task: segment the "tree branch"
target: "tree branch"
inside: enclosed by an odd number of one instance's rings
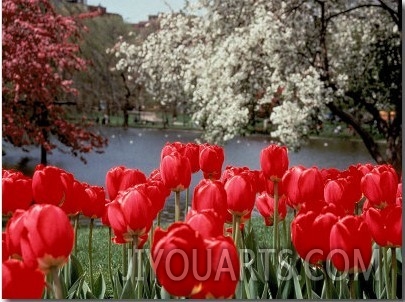
[[[352,126],[356,132],[360,135],[367,149],[376,162],[380,164],[385,163],[384,159],[379,150],[378,146],[375,142],[372,136],[361,127],[360,123],[357,123],[352,116],[339,108],[332,102],[330,102],[325,105],[331,110],[331,112],[335,115],[342,119],[341,120],[347,124]]]
[[[400,20],[399,11],[397,12],[386,4],[386,3],[381,0],[378,0],[381,5],[380,6],[384,9],[390,14],[392,18],[399,28],[401,28]],[[400,7],[399,0],[398,0],[398,4],[399,4],[398,8]]]
[[[375,4],[364,4],[362,5],[361,5],[354,7],[348,9],[331,15],[326,18],[325,21],[328,22],[333,18],[337,17],[338,16],[349,12],[360,8],[369,7],[381,7],[381,5]]]

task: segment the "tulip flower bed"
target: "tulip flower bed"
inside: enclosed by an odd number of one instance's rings
[[[375,298],[402,299],[402,181],[390,165],[354,164],[345,170],[310,168],[299,166],[289,167],[288,152],[284,146],[270,145],[257,155],[261,170],[252,170],[248,167],[223,166],[225,156],[223,148],[215,145],[173,142],[163,146],[159,167],[147,177],[142,171],[121,166],[113,168],[106,173],[106,187],[93,186],[78,180],[69,172],[53,166],[38,166],[31,178],[16,171],[2,169],[3,217],[7,222],[2,238],[2,298],[91,298],[137,299],[198,298],[235,298],[239,299],[298,298]],[[174,198],[174,221],[162,225],[160,214],[171,194]],[[257,225],[258,217],[251,223],[254,208],[261,214],[262,227]],[[194,188],[190,188],[191,180],[199,171],[201,179]],[[79,226],[79,217],[88,217],[89,227]],[[103,225],[95,227],[95,221]]]

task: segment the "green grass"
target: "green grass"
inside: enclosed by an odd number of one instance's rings
[[[99,274],[102,274],[106,283],[106,298],[112,298],[112,286],[110,278],[108,266],[109,246],[110,237],[109,236],[109,228],[102,226],[95,226],[93,230],[92,250],[93,260],[93,276],[95,281]],[[90,269],[88,249],[89,239],[89,227],[85,225],[81,225],[78,230],[77,247],[76,255],[86,273],[85,278],[86,282],[90,285]],[[263,218],[260,216],[253,216],[250,221],[250,225],[254,230],[257,243],[259,248],[270,248],[272,245],[273,231],[273,227],[268,227],[264,225]],[[112,270],[113,276],[119,269],[122,273],[123,263],[122,256],[123,246],[117,244],[111,243],[111,256]],[[287,216],[287,225],[291,221],[292,215]],[[280,231],[284,230],[282,229],[282,221],[279,225]],[[248,221],[244,227],[249,227],[249,223]],[[144,248],[149,248],[148,242]]]

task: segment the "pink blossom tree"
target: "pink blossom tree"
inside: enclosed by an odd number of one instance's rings
[[[74,104],[73,97],[77,92],[74,88],[71,78],[72,72],[85,69],[87,62],[78,56],[79,50],[80,26],[77,21],[84,16],[68,17],[57,14],[51,4],[46,0],[4,0],[2,4],[2,54],[3,58],[2,71],[2,98],[3,138],[15,146],[20,147],[31,145],[41,146],[41,163],[46,164],[47,160],[47,154],[56,147],[55,141],[58,140],[76,156],[80,153],[86,153],[94,149],[100,149],[107,144],[107,139],[88,129],[89,123],[84,119],[79,123],[74,123],[68,120],[64,106]]]

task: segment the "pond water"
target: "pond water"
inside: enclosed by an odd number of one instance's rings
[[[108,170],[119,165],[139,169],[147,175],[159,166],[161,150],[165,143],[177,141],[184,142],[190,142],[199,137],[200,132],[173,130],[141,129],[131,128],[126,130],[119,128],[111,128],[105,127],[99,129],[100,133],[109,139],[109,144],[102,154],[92,153],[85,155],[88,164],[83,163],[80,159],[55,149],[48,157],[49,165],[54,165],[62,168],[74,174],[75,178],[93,185],[105,186],[105,176]],[[290,166],[303,165],[307,167],[316,166],[323,168],[335,167],[339,169],[346,169],[350,164],[374,162],[361,141],[334,139],[324,139],[318,138],[312,140],[298,152],[289,152]],[[223,167],[228,165],[239,166],[246,166],[252,169],[260,169],[260,151],[271,143],[270,137],[260,136],[236,137],[224,146],[225,154],[225,162]],[[40,148],[29,148],[29,152],[25,152],[8,144],[3,142],[3,153],[2,162],[4,167],[11,167],[22,163],[27,170],[31,170],[39,163],[40,155]],[[163,219],[171,219],[173,211],[174,196],[170,196],[163,214]],[[202,177],[201,171],[193,176],[190,194]]]

